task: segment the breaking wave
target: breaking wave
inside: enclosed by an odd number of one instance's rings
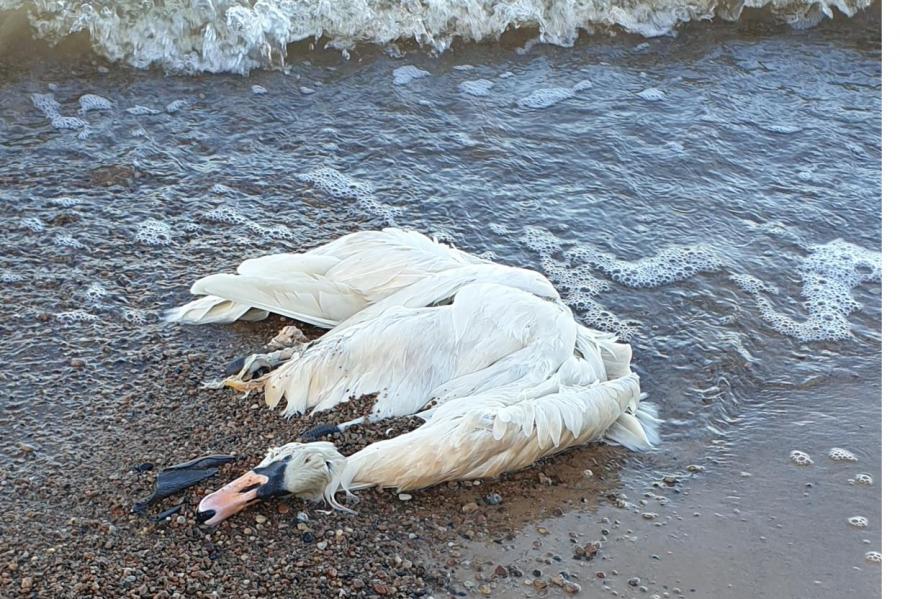
[[[0,0],[0,25],[5,17],[30,29],[33,37],[56,43],[72,35],[88,35],[93,50],[108,59],[141,68],[156,66],[175,72],[224,72],[245,73],[254,68],[278,67],[284,63],[289,44],[305,40],[327,40],[327,46],[346,50],[358,43],[388,44],[411,40],[442,53],[457,39],[477,42],[494,40],[508,30],[535,29],[541,42],[566,46],[573,44],[581,32],[591,33],[604,29],[617,29],[650,37],[670,34],[682,23],[715,19],[738,20],[747,9],[763,9],[776,20],[800,27],[810,26],[839,12],[849,16],[872,4],[870,0],[391,0]],[[11,35],[9,25],[0,27],[0,50],[4,45],[2,37]]]

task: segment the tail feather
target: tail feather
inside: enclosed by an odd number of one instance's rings
[[[608,429],[604,435],[607,441],[621,445],[631,450],[638,451],[651,450],[660,440],[658,428],[661,421],[657,418],[657,411],[655,406],[648,402],[642,402],[634,413],[623,413],[615,423]]]
[[[198,280],[191,289],[192,293],[215,295],[232,301],[279,314],[325,328],[330,328],[367,306],[367,300],[355,289],[347,285],[314,275],[294,273],[289,280],[251,275],[214,274]]]
[[[265,319],[268,315],[268,311],[258,309],[249,305],[237,303],[214,295],[207,295],[176,308],[165,311],[163,317],[166,321],[184,324],[196,324],[230,323],[239,320],[257,321]]]

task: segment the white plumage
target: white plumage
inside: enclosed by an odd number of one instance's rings
[[[425,423],[413,432],[370,445],[346,459],[329,443],[291,443],[271,452],[252,472],[203,500],[201,510],[217,522],[257,497],[256,482],[274,467],[284,468],[283,489],[307,497],[322,497],[337,506],[335,493],[376,485],[411,490],[450,480],[487,477],[526,467],[546,455],[604,438],[633,449],[647,449],[657,440],[655,411],[641,400],[639,380],[630,368],[631,346],[616,342],[614,336],[579,325],[548,280],[537,272],[490,263],[405,230],[354,233],[304,254],[281,254],[245,261],[234,275],[216,274],[196,282],[191,292],[207,295],[169,313],[170,320],[195,323],[258,319],[272,311],[332,330],[315,341],[297,348],[289,360],[254,384],[265,387],[266,402],[271,408],[286,400],[285,414],[327,410],[350,398],[376,393],[371,420],[418,413]]]

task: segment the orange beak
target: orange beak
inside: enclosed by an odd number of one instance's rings
[[[251,470],[218,490],[204,497],[199,504],[197,518],[200,523],[211,526],[219,523],[259,500],[258,489],[269,483],[269,477]]]

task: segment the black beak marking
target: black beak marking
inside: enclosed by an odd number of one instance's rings
[[[200,524],[204,523],[208,520],[215,516],[216,512],[215,510],[206,510],[197,513],[197,519]]]

